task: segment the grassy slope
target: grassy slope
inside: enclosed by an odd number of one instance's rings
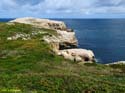
[[[8,25],[4,23],[0,23],[0,91],[4,89],[17,89],[21,90],[21,93],[27,93],[27,91],[32,91],[32,93],[37,93],[35,92],[42,93],[85,93],[83,92],[89,93],[93,92],[94,93],[125,93],[125,66],[121,65],[117,66],[111,66],[111,67],[98,64],[91,64],[79,65],[70,61],[66,60],[65,61],[62,57],[56,56],[55,56],[51,50],[51,48],[44,41],[40,40],[43,35],[39,35],[34,37],[33,36],[31,40],[24,41],[19,39],[20,40],[12,41],[7,41],[6,38],[11,36],[19,32],[30,34],[33,31],[45,31],[49,33],[50,35],[52,34],[56,35],[55,31],[44,29],[36,28],[29,25],[20,24],[12,25]]]

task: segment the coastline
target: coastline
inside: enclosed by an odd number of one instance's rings
[[[122,61],[109,61],[111,62],[106,63],[108,62],[104,63],[106,62],[102,63],[104,62],[99,62],[99,63],[104,64],[109,64],[113,63],[111,64],[120,62]],[[2,20],[5,22],[8,22],[12,20],[15,20],[17,18],[7,18]],[[54,18],[50,19],[53,20],[53,19]],[[98,61],[96,62],[98,63]],[[57,19],[56,18],[56,20],[57,20]],[[59,19],[58,18],[58,20],[59,20]],[[62,19],[62,21],[63,21],[63,20]],[[78,36],[77,35],[77,37],[78,37]],[[98,60],[98,59],[97,58],[97,60]]]
[[[55,54],[55,50],[59,49],[57,41],[60,41],[60,38],[57,39],[58,33],[54,30],[41,28],[26,24],[14,23],[0,23],[0,44],[0,72],[1,70],[0,79],[0,92],[6,91],[18,91],[26,93],[31,92],[37,92],[41,93],[45,92],[49,93],[53,92],[54,93],[69,93],[76,92],[74,93],[91,92],[96,92],[101,93],[105,92],[110,93],[115,92],[120,93],[121,91],[124,93],[125,89],[125,65],[121,64],[111,65],[107,65],[94,63],[74,62],[75,60],[64,59],[64,57],[56,55]],[[68,45],[68,46],[71,45],[63,42],[60,44],[64,47]],[[70,52],[72,53],[71,48],[69,52],[67,49],[63,51],[64,55],[66,51],[66,54]],[[61,31],[61,33],[72,33],[74,32]],[[62,41],[65,41],[65,38],[61,38]],[[74,51],[79,53],[78,49]],[[87,54],[89,52],[91,55],[90,51],[87,50]],[[51,44],[50,40],[54,42]],[[51,47],[55,47],[55,49],[53,48]],[[66,41],[68,41],[67,38]],[[80,50],[81,53],[81,48]]]

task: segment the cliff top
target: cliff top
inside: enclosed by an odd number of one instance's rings
[[[43,28],[53,29],[57,29],[62,30],[67,28],[64,22],[60,21],[51,20],[47,19],[43,19],[30,17],[25,17],[23,18],[18,18],[14,20],[10,21],[10,23],[15,23],[13,22],[18,23],[23,23],[37,26]]]

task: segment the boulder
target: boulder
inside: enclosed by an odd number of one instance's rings
[[[61,56],[62,56],[66,59],[68,59],[78,62],[87,62],[85,61],[90,62],[95,62],[95,57],[94,53],[90,50],[82,49],[66,49],[64,50],[59,50],[61,51],[57,54]]]

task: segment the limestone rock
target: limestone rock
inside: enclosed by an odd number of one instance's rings
[[[13,36],[7,38],[7,40],[19,40],[17,39],[26,40],[30,40],[31,38],[29,34],[22,33],[18,33]]]
[[[45,36],[44,35],[43,40],[49,44],[53,51],[54,52],[57,54],[59,50],[59,46],[60,48],[59,43],[60,42],[59,39],[55,36]]]
[[[69,32],[65,31],[57,30],[58,35],[59,34],[58,38],[60,42],[60,49],[65,49],[76,48],[78,44],[78,42],[75,36],[75,32]]]
[[[82,49],[67,49],[65,50],[60,50],[59,54],[57,55],[60,55],[64,57],[65,59],[69,59],[77,62],[85,62],[83,61],[94,62],[95,61],[95,57],[94,53],[90,50]]]
[[[36,18],[30,17],[26,17],[24,18],[18,18],[9,22],[10,23],[21,23],[33,25],[41,28],[44,28],[58,30],[66,30],[67,28],[64,22],[61,21],[57,21],[45,19]]]
[[[125,64],[125,61],[117,61],[119,62],[115,62],[107,64],[105,65],[114,65],[121,64]]]
[[[29,17],[24,17],[26,18],[20,18],[13,20],[9,22],[10,25],[14,23],[21,23],[33,25],[33,26],[43,28],[51,29],[55,31],[56,31],[57,35],[47,35],[43,37],[43,40],[49,44],[54,52],[59,55],[64,57],[65,59],[69,59],[74,61],[81,62],[87,61],[88,62],[93,62],[95,61],[95,57],[93,52],[91,50],[81,49],[76,49],[77,48],[78,42],[76,38],[75,33],[72,29],[68,29],[65,24],[64,22],[60,21],[55,21],[46,19],[42,19]],[[12,38],[8,38],[9,41]],[[74,49],[72,48],[76,48]]]
[[[34,18],[30,17],[26,17],[24,18],[19,18],[11,21],[8,23],[21,23],[28,24],[42,28],[52,29],[56,31],[58,35],[56,37],[54,36],[44,36],[46,37],[42,38],[50,44],[50,42],[53,46],[55,44],[59,46],[56,46],[57,48],[61,49],[74,48],[74,47],[76,48],[78,44],[77,41],[76,36],[75,38],[75,33],[72,29],[68,29],[65,24],[65,23],[61,21],[57,21],[45,19]],[[8,39],[10,39],[9,37]],[[54,47],[55,49],[55,45]]]
[[[43,39],[45,41],[49,44],[50,44],[55,53],[58,53],[58,50],[66,49],[75,48],[77,47],[77,40],[75,36],[75,33],[74,32],[70,32],[58,30],[58,32],[57,30],[58,36],[44,36]]]

